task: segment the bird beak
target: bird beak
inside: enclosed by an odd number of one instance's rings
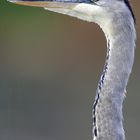
[[[78,2],[72,2],[72,0],[67,1],[69,0],[51,0],[41,1],[43,0],[36,1],[26,0],[28,1],[24,0],[8,0],[8,1],[19,5],[32,6],[37,7],[52,8],[65,8],[70,9],[75,6]]]

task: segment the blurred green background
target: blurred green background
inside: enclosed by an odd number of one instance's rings
[[[91,110],[97,85],[103,66],[106,53],[106,44],[104,35],[98,26],[93,23],[89,23],[70,17],[46,11],[41,8],[37,8],[14,5],[4,0],[1,0],[0,5],[0,140],[83,140],[92,140],[92,127]],[[140,80],[139,74],[140,70],[140,51],[139,46],[140,42],[138,36],[135,62],[133,70],[127,89],[127,99],[125,100],[124,115],[125,120],[124,122],[127,140],[139,139],[140,123],[140,104],[139,100],[140,96],[139,92]],[[140,2],[137,0],[133,0],[133,6],[137,19],[137,29],[138,35],[140,30],[139,20],[140,18],[139,6]]]

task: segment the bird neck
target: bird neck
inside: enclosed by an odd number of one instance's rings
[[[94,140],[125,140],[125,139],[122,120],[123,120],[122,109],[122,105],[125,94],[125,91],[129,77],[130,74],[132,69],[134,59],[135,41],[135,30],[134,25],[131,21],[128,25],[127,23],[125,27],[115,24],[108,25],[112,27],[103,28],[105,27],[102,27],[102,28],[104,32],[107,39],[107,54],[105,63],[102,75],[98,85],[95,101],[93,107],[93,130]]]

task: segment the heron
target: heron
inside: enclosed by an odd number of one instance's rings
[[[95,99],[93,105],[92,113],[93,123],[93,128],[92,132],[93,136],[93,140],[125,140],[125,135],[123,125],[123,103],[126,91],[126,87],[132,70],[134,59],[135,51],[136,33],[135,26],[136,20],[129,0],[44,0],[46,1],[40,0],[39,1],[33,0],[8,0],[16,4],[31,6],[42,7],[47,10],[67,15],[83,20],[90,22],[94,22],[100,26],[106,38],[107,46],[107,51],[105,63],[102,74],[97,87]]]

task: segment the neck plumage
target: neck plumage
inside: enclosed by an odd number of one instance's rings
[[[135,41],[135,29],[134,25],[132,21],[129,22],[121,25],[117,23],[112,24],[107,27],[101,26],[106,36],[107,40],[107,53],[106,60],[103,72],[101,78],[99,82],[95,100],[93,107],[93,130],[94,140],[125,140],[125,137],[123,128],[123,124],[122,119],[123,121],[122,108],[123,100],[125,95],[125,91],[129,77],[130,74],[132,69],[134,59]]]

